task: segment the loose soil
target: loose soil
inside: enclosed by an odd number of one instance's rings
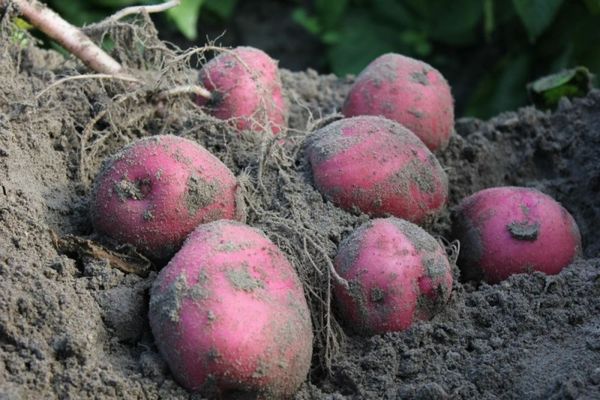
[[[437,156],[450,177],[450,211],[463,197],[483,188],[498,185],[522,185],[536,188],[558,199],[577,219],[584,241],[584,256],[556,276],[517,275],[496,286],[456,280],[448,307],[430,321],[417,323],[409,331],[363,338],[338,325],[328,300],[330,281],[327,267],[341,240],[368,218],[364,215],[349,213],[332,206],[313,188],[303,146],[309,132],[335,118],[353,79],[281,70],[287,98],[291,105],[290,130],[269,141],[255,135],[235,135],[226,123],[203,115],[186,96],[158,103],[151,94],[160,89],[193,82],[197,75],[184,63],[176,62],[177,51],[158,41],[152,25],[111,27],[116,58],[143,76],[155,76],[150,85],[133,88],[123,82],[91,79],[66,82],[34,97],[59,77],[89,72],[83,66],[52,51],[41,50],[12,36],[5,17],[0,30],[0,399],[59,398],[193,398],[172,379],[153,342],[147,319],[148,291],[160,266],[146,264],[131,248],[118,247],[93,233],[88,208],[91,182],[100,169],[102,160],[136,138],[160,134],[174,134],[198,141],[229,166],[244,186],[248,224],[263,230],[287,255],[304,282],[316,330],[313,372],[295,397],[299,399],[512,399],[600,398],[600,234],[600,207],[595,199],[600,189],[600,91],[573,102],[564,100],[554,114],[526,108],[487,120],[460,119],[448,148]],[[427,228],[431,233],[451,241],[449,210]],[[61,241],[70,243],[70,252],[56,244]]]

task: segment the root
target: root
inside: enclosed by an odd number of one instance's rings
[[[83,79],[112,79],[132,82],[141,84],[143,81],[125,72],[122,65],[96,45],[90,38],[79,29],[66,21],[51,9],[36,0],[0,0],[0,6],[5,7],[13,3],[17,8],[19,13],[26,18],[29,22],[65,48],[97,74],[84,75],[65,78],[55,82],[40,92],[36,97],[37,100],[46,92],[54,87],[70,80]],[[101,22],[93,25],[93,30],[102,30],[129,15],[144,13],[157,13],[178,6],[181,0],[171,0],[164,3],[156,5],[127,7]],[[186,93],[193,93],[208,99],[212,97],[210,92],[201,86],[188,85],[167,90],[158,94],[159,99]],[[218,47],[211,46],[214,50]]]
[[[276,174],[286,188],[294,186],[296,177],[288,172],[295,167],[297,151],[301,148],[301,140],[291,148],[285,148],[279,145],[281,135],[261,142],[262,147],[256,150],[259,156],[252,174],[254,185],[254,192],[246,199],[255,220],[263,221],[269,235],[277,245],[287,253],[291,254],[309,300],[315,333],[316,346],[321,367],[327,371],[331,371],[333,361],[343,343],[344,334],[333,313],[332,286],[337,285],[348,286],[348,282],[338,274],[331,259],[328,239],[315,229],[314,223],[297,206],[299,200],[291,193],[283,192],[282,196],[288,204],[286,208],[287,212],[283,214],[275,210],[272,211],[262,208],[270,203],[274,183],[270,180]]]
[[[35,98],[37,100],[47,92],[52,89],[66,82],[70,81],[86,79],[107,79],[120,80],[129,82],[142,83],[139,79],[132,77],[124,75],[97,74],[96,74],[89,74],[83,75],[72,76],[60,79],[54,82],[45,88],[36,95]]]
[[[114,24],[120,20],[130,15],[143,14],[159,13],[178,6],[182,2],[179,0],[171,0],[164,3],[153,5],[135,6],[127,7],[117,12],[111,16],[99,22],[87,26],[83,29],[89,34],[101,31],[105,31],[108,27]]]
[[[194,94],[205,98],[210,100],[213,97],[210,91],[203,87],[198,85],[185,85],[177,87],[165,90],[161,92],[157,95],[157,100],[164,100],[171,96],[175,96],[187,94]]]
[[[94,127],[100,120],[108,114],[110,108],[106,108],[99,112],[86,126],[80,136],[80,141],[79,168],[79,180],[87,186],[89,182],[86,175],[87,163],[87,159],[86,152],[88,149],[88,143]],[[113,102],[112,105],[115,106],[122,103],[127,100],[133,97],[129,96],[124,96]],[[108,135],[105,135],[105,137],[99,140],[105,140]]]
[[[460,241],[458,240],[449,241],[440,235],[437,239],[440,245],[444,248],[447,255],[448,259],[452,265],[456,265],[460,252]]]
[[[144,13],[159,13],[175,7],[180,4],[180,0],[171,0],[164,3],[155,5],[139,6],[135,6],[127,7],[117,12],[107,19],[107,22],[113,22],[123,18],[130,15]]]

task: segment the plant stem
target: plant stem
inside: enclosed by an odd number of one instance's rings
[[[77,28],[69,23],[45,5],[36,0],[0,0],[0,6],[6,6],[10,3],[14,4],[17,8],[18,12],[32,24],[48,36],[56,41],[77,57],[90,68],[99,73],[115,75],[121,74],[123,70],[122,66],[114,59],[99,47]]]

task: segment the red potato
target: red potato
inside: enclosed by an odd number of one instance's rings
[[[176,380],[188,390],[202,392],[216,398],[286,398],[292,395],[306,378],[310,366],[313,336],[309,311],[300,282],[293,268],[279,249],[258,230],[234,221],[222,220],[200,226],[190,235],[181,249],[160,273],[151,290],[149,312],[150,324],[158,347]]]
[[[435,69],[424,62],[397,54],[390,53],[381,56],[374,60],[363,70],[350,90],[342,109],[342,113],[348,117],[360,115],[380,115],[400,123],[416,134],[427,146],[432,151],[441,150],[445,148],[453,131],[454,121],[454,107],[450,87],[442,75]]]
[[[355,208],[373,216],[384,216],[388,214],[420,224],[439,212],[446,203],[448,191],[447,177],[437,159],[413,133],[399,124],[381,117],[371,116],[361,116],[336,121],[317,131],[308,141],[307,153],[312,169],[315,186],[328,199],[338,206],[348,210]]]
[[[131,244],[152,258],[159,260],[168,259],[180,246],[188,234],[199,224],[224,218],[228,219],[237,218],[235,194],[238,185],[233,174],[223,163],[200,145],[190,140],[170,135],[147,137],[130,144],[105,162],[103,168],[95,180],[91,201],[91,220],[96,231],[122,242]]]
[[[374,219],[361,226],[342,242],[335,260],[335,267],[338,272],[349,284],[349,289],[339,284],[334,287],[335,297],[343,318],[354,330],[366,334],[379,334],[387,332],[406,330],[416,320],[428,320],[448,301],[452,288],[453,279],[450,265],[444,250],[437,241],[421,228],[407,221],[391,217],[384,219]]]
[[[207,63],[200,72],[200,80],[203,86],[212,93],[213,98],[209,100],[203,97],[197,97],[197,103],[205,109],[211,115],[224,120],[232,119],[239,131],[248,130],[255,132],[271,132],[275,134],[281,131],[287,124],[288,108],[282,93],[282,87],[276,62],[261,50],[250,47],[237,47],[231,51],[222,53]]]
[[[534,189],[518,187],[497,187],[480,191],[463,200],[457,208],[454,224],[454,233],[461,243],[461,250],[458,263],[467,279],[484,280],[490,283],[497,283],[514,274],[528,272],[539,271],[548,274],[556,274],[573,261],[581,252],[581,237],[577,224],[567,210],[550,197]]]

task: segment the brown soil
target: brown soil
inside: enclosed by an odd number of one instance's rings
[[[112,245],[92,233],[88,207],[91,182],[100,169],[102,160],[133,139],[158,134],[175,134],[200,142],[232,169],[244,187],[248,223],[264,232],[285,252],[304,282],[316,329],[314,370],[295,398],[299,399],[393,399],[600,398],[600,240],[597,232],[600,210],[596,197],[600,188],[600,91],[572,103],[564,100],[554,115],[528,108],[498,116],[490,121],[459,120],[449,148],[438,155],[449,176],[450,208],[466,195],[485,187],[508,184],[535,187],[559,200],[576,217],[584,240],[584,256],[557,276],[517,275],[496,286],[456,282],[449,305],[431,321],[418,323],[406,332],[366,338],[344,335],[329,307],[329,265],[341,240],[368,217],[342,211],[326,201],[313,187],[302,148],[307,134],[340,108],[351,81],[317,74],[282,71],[286,94],[292,106],[291,130],[277,140],[265,141],[253,135],[236,136],[226,124],[199,113],[190,99],[183,97],[157,103],[150,94],[158,89],[193,82],[196,75],[183,63],[174,63],[175,52],[158,41],[151,26],[134,30],[127,26],[111,31],[117,43],[115,55],[127,66],[153,79],[152,85],[134,89],[117,81],[81,80],[65,82],[36,99],[35,95],[59,77],[87,72],[84,67],[53,52],[24,45],[8,32],[5,17],[0,30],[0,398],[190,398],[172,379],[154,344],[147,320],[148,292],[158,267],[147,275],[125,272],[132,249],[64,251],[54,236],[76,235],[93,241],[70,239],[71,247]],[[450,240],[450,211],[426,229]],[[102,254],[123,254],[119,262]]]

